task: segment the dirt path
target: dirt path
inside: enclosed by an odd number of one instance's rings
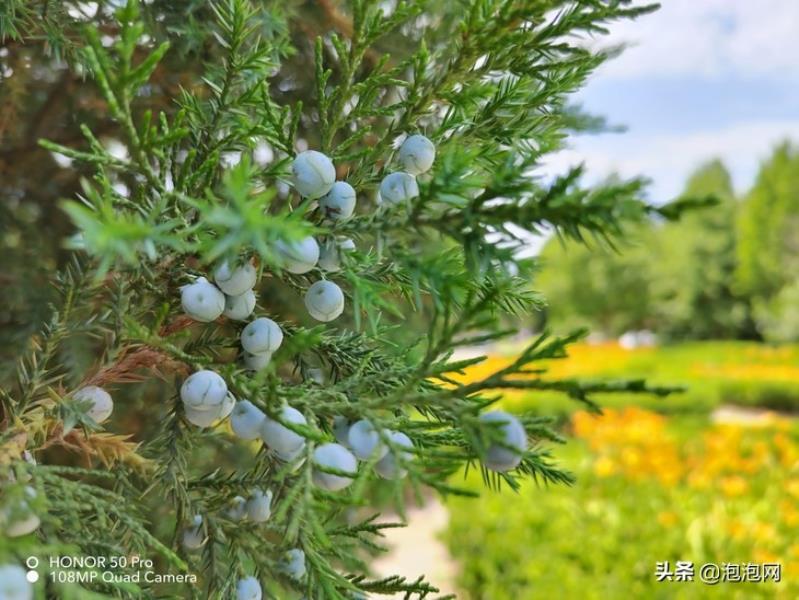
[[[794,418],[793,415],[789,416],[771,410],[760,408],[746,407],[734,405],[723,405],[716,408],[711,415],[711,421],[715,423],[725,423],[749,426],[765,426],[773,423],[776,418]]]
[[[420,508],[407,508],[408,527],[388,530],[384,542],[392,550],[375,562],[373,566],[376,576],[401,575],[412,581],[424,574],[427,581],[439,588],[441,596],[455,591],[454,581],[457,571],[457,566],[450,556],[446,547],[438,538],[438,534],[447,526],[449,516],[447,509],[435,495],[427,498],[425,506]],[[394,598],[403,598],[401,594]]]
[[[407,509],[408,524],[406,528],[391,529],[386,532],[385,545],[389,547],[390,551],[374,563],[375,574],[379,576],[400,575],[412,580],[424,574],[429,582],[439,588],[442,595],[454,592],[458,565],[450,556],[446,547],[439,539],[438,534],[447,527],[449,514],[446,508],[436,496],[432,495],[426,499],[425,507]],[[775,417],[775,412],[766,410],[729,405],[725,405],[714,409],[710,419],[716,423],[730,423],[755,427],[769,424]],[[397,521],[395,516],[386,519],[390,521]],[[396,595],[395,599],[403,596]]]

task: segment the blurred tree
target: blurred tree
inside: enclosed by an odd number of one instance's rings
[[[650,329],[665,337],[679,339],[750,338],[755,336],[748,300],[734,289],[737,205],[728,171],[717,159],[697,169],[685,185],[681,198],[715,198],[714,208],[692,211],[676,223],[656,219],[642,225],[629,236],[621,252],[599,246],[592,248],[570,242],[565,245],[554,239],[547,245],[542,255],[544,266],[537,281],[550,304],[547,311],[556,326],[580,324],[594,327],[610,335],[617,335],[629,330]]]
[[[546,244],[541,254],[541,269],[535,280],[536,286],[547,300],[546,321],[556,329],[590,326],[597,334],[618,335],[629,330],[655,328],[651,291],[651,263],[654,238],[651,225],[647,223],[629,230],[626,240],[618,251],[598,241],[590,245],[554,238]]]
[[[655,240],[649,278],[655,300],[653,309],[658,331],[669,338],[686,339],[710,339],[751,338],[756,335],[751,320],[748,299],[735,292],[734,275],[736,267],[736,223],[738,207],[729,172],[720,161],[714,160],[699,168],[690,176],[683,191],[683,196],[713,196],[719,203],[712,209],[694,211],[684,217],[679,224],[669,223],[655,229]]]
[[[799,340],[799,332],[796,299],[799,286],[799,187],[799,150],[786,141],[779,146],[761,167],[754,185],[744,200],[738,224],[740,241],[737,251],[739,262],[737,277],[741,290],[751,296],[758,328],[765,337],[776,341]]]

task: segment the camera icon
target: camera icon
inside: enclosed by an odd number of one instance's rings
[[[30,556],[26,559],[25,563],[29,570],[26,574],[26,578],[28,582],[33,583],[37,582],[39,578],[38,572],[34,570],[38,567],[39,563],[39,559],[34,556]]]

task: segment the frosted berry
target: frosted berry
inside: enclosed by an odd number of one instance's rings
[[[87,386],[78,390],[72,395],[73,399],[79,402],[92,402],[87,412],[88,416],[92,418],[97,423],[101,423],[109,418],[113,410],[113,400],[109,393],[102,388],[97,386]]]
[[[353,482],[353,478],[326,472],[321,469],[334,469],[347,472],[355,473],[357,469],[357,458],[346,448],[340,444],[328,443],[319,446],[314,450],[313,457],[314,469],[312,475],[313,482],[321,488],[330,491],[337,491],[345,488]]]
[[[254,290],[249,290],[240,295],[234,296],[225,295],[225,306],[224,315],[233,320],[246,320],[252,313],[255,307],[256,301],[256,296]]]
[[[204,428],[210,427],[219,417],[219,410],[199,410],[193,409],[184,405],[184,415],[189,422],[197,427]]]
[[[348,419],[342,416],[336,416],[333,420],[333,426],[332,428],[333,434],[338,443],[346,447],[349,445],[348,436],[351,424]]]
[[[30,512],[28,515],[5,525],[5,535],[9,537],[18,537],[26,535],[33,532],[40,526],[41,522],[38,516]]]
[[[503,411],[490,411],[479,416],[480,422],[488,424],[500,423],[494,426],[502,431],[504,444],[494,443],[490,445],[486,452],[484,463],[488,469],[499,472],[508,471],[518,466],[521,461],[522,455],[527,447],[527,440],[526,433],[522,425],[516,417]]]
[[[405,461],[409,460],[412,455],[410,451],[402,450],[402,448],[413,448],[413,444],[408,436],[401,432],[390,431],[388,434],[390,440],[396,448],[390,448],[387,454],[375,464],[375,470],[383,479],[396,479],[405,477],[407,471],[400,466],[400,460]],[[400,458],[398,461],[398,454]]]
[[[291,465],[291,472],[296,472],[305,463],[305,457],[303,455],[305,451],[305,445],[304,443],[294,450],[289,452],[274,452],[277,458],[284,463]]]
[[[241,333],[241,346],[248,352],[252,354],[258,354],[276,351],[282,343],[283,339],[283,333],[278,324],[270,319],[261,316],[245,326]]]
[[[386,203],[393,204],[402,203],[419,196],[419,189],[416,180],[412,175],[402,172],[397,172],[387,175],[381,182],[379,191],[381,200]]]
[[[300,195],[307,198],[315,199],[327,194],[334,184],[336,177],[335,168],[330,158],[318,151],[309,150],[298,154],[292,164],[292,177],[294,186]]]
[[[271,505],[273,494],[271,490],[264,492],[260,489],[256,489],[248,500],[246,505],[247,517],[254,522],[264,522],[268,520],[271,515]]]
[[[18,565],[12,564],[0,565],[0,599],[5,600],[33,600],[34,594],[33,586],[27,579],[25,569]]]
[[[265,444],[283,460],[291,460],[305,444],[305,438],[299,434],[267,416],[263,421],[261,427],[261,437]],[[302,413],[289,406],[285,406],[281,409],[280,416],[281,420],[294,424],[306,425],[307,421]]]
[[[357,458],[363,460],[367,460],[373,457],[382,458],[388,450],[386,446],[381,440],[379,432],[370,421],[364,419],[356,422],[350,427],[347,438],[349,447]]]
[[[330,191],[319,199],[319,207],[327,218],[334,220],[345,220],[352,216],[356,203],[356,193],[353,187],[349,184],[342,181],[334,183]]]
[[[306,374],[305,381],[311,381],[319,385],[324,385],[325,381],[325,375],[322,369],[313,367],[307,369]]]
[[[223,312],[225,308],[225,296],[218,288],[209,282],[203,277],[199,277],[195,282],[181,287],[181,301],[184,312],[196,321],[209,322],[216,320]]]
[[[316,282],[310,286],[306,293],[304,302],[309,314],[315,319],[324,322],[328,322],[333,320],[342,314],[345,302],[344,295],[340,287],[331,281],[322,280]]]
[[[231,414],[231,426],[234,433],[237,437],[248,440],[259,438],[262,423],[265,416],[261,410],[247,400],[240,400],[235,406]]]
[[[0,523],[6,536],[11,537],[18,537],[30,534],[40,526],[41,522],[39,518],[33,511],[29,503],[36,498],[36,491],[33,487],[27,486],[24,489],[24,496],[13,501],[11,505],[4,507],[0,512]]]
[[[236,404],[236,400],[234,396],[229,392],[223,402],[220,410],[218,414],[218,419],[223,419],[229,416],[232,412]]]
[[[329,239],[320,246],[320,254],[318,264],[319,268],[327,272],[338,272],[341,268],[340,258],[338,245],[334,240]]]
[[[436,151],[434,144],[427,138],[422,135],[417,134],[406,137],[399,150],[399,160],[406,172],[413,175],[418,175],[426,172],[431,168],[435,159]]]
[[[306,572],[305,555],[303,551],[297,547],[286,552],[283,559],[280,564],[280,570],[287,575],[295,580],[299,580],[303,578]]]
[[[236,589],[237,600],[262,600],[262,589],[258,580],[255,577],[249,576],[238,581]]]
[[[218,414],[227,397],[228,391],[227,386],[223,378],[213,371],[209,370],[200,370],[189,376],[183,383],[180,390],[180,396],[186,408],[196,411],[207,411],[216,410]]]
[[[182,537],[182,543],[184,547],[190,550],[195,550],[201,548],[204,544],[206,540],[202,527],[203,520],[201,515],[195,515],[191,526],[184,529]]]
[[[272,352],[266,352],[253,354],[248,352],[243,352],[243,361],[246,369],[252,371],[259,371],[265,368],[271,360],[272,356]]]
[[[239,296],[250,290],[254,287],[256,282],[257,272],[253,264],[249,262],[235,268],[231,268],[228,262],[226,261],[218,267],[214,273],[214,279],[216,284],[225,295],[232,296]]]
[[[232,411],[235,404],[235,399],[229,392],[226,397],[220,405],[214,408],[207,410],[201,410],[192,408],[184,404],[184,413],[187,420],[194,425],[203,428],[211,426],[215,421],[226,418]]]
[[[341,268],[341,257],[343,252],[354,250],[355,248],[354,242],[350,238],[345,238],[338,241],[332,238],[328,238],[321,246],[318,264],[319,268],[327,272],[338,272]]]
[[[282,267],[291,273],[298,274],[303,274],[313,269],[316,265],[319,259],[320,250],[317,242],[311,235],[301,240],[287,242],[280,240],[275,243],[275,248],[282,260]]]
[[[239,521],[246,517],[247,513],[247,500],[241,496],[235,496],[231,502],[231,506],[226,510],[226,516],[233,521]]]

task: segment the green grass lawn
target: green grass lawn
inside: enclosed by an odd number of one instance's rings
[[[799,410],[799,347],[794,345],[774,346],[744,342],[695,342],[667,346],[626,350],[614,344],[580,344],[572,348],[568,359],[550,362],[551,376],[590,379],[645,379],[652,384],[685,386],[684,392],[662,398],[632,394],[608,394],[595,398],[601,405],[609,407],[636,405],[667,413],[705,413],[722,404],[734,404],[794,412]],[[507,400],[511,407],[549,414],[569,414],[578,407],[560,394],[542,392],[509,396]]]
[[[580,411],[576,403],[548,394],[515,394],[504,401],[509,408],[561,413],[569,443],[553,450],[558,462],[578,475],[574,487],[524,485],[519,493],[484,491],[479,500],[450,498],[451,523],[445,539],[462,568],[459,582],[462,597],[474,600],[680,598],[799,598],[799,428],[792,419],[777,416],[758,426],[712,424],[708,413],[721,403],[799,409],[799,352],[796,347],[773,347],[733,343],[694,343],[628,352],[611,346],[579,346],[570,359],[552,365],[553,375],[571,377],[647,377],[658,383],[682,383],[690,387],[688,392],[661,400],[625,395],[596,398],[608,409],[600,418]],[[673,569],[677,560],[693,561],[698,569],[702,563],[781,563],[783,583],[724,583],[713,586],[698,582],[656,582],[656,562],[669,560]],[[467,486],[482,487],[479,476],[470,476]],[[491,357],[492,363],[501,363],[502,357]]]
[[[656,427],[647,423],[658,414],[610,410],[602,419],[610,419],[600,432],[585,432],[556,453],[562,463],[579,476],[574,487],[524,485],[520,493],[487,491],[477,500],[452,498],[448,503],[452,520],[445,539],[462,568],[459,584],[464,598],[487,600],[675,598],[799,598],[799,476],[796,460],[799,455],[799,431],[794,425],[754,428],[709,425],[699,417],[667,418]],[[708,585],[698,582],[657,582],[654,574],[657,561],[693,561],[698,569],[702,563],[781,562],[783,582]],[[468,485],[480,487],[479,478],[472,478]]]

